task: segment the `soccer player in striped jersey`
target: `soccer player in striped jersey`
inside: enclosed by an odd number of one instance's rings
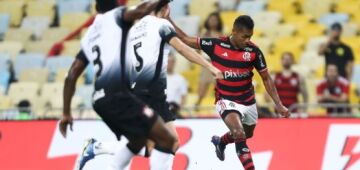
[[[254,24],[253,20],[248,15],[242,15],[237,18],[234,23],[231,36],[219,38],[207,38],[189,37],[168,17],[175,27],[178,35],[186,44],[196,49],[200,49],[209,55],[213,65],[222,71],[225,79],[221,80],[217,80],[215,89],[216,103],[216,109],[229,129],[230,131],[221,136],[213,136],[212,142],[215,146],[217,156],[222,162],[225,158],[224,151],[227,144],[235,142],[237,155],[245,170],[250,170],[255,169],[249,148],[246,143],[247,139],[252,137],[257,121],[258,115],[256,105],[254,89],[252,82],[253,72],[254,67],[261,76],[264,85],[267,91],[275,103],[277,111],[284,117],[289,117],[289,110],[281,103],[274,84],[268,72],[264,56],[259,48],[250,41],[253,34]]]

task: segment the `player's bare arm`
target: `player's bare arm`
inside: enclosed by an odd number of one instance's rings
[[[86,64],[82,61],[78,59],[75,59],[69,71],[64,83],[63,96],[63,117],[59,124],[60,128],[60,131],[63,136],[66,137],[67,126],[70,125],[70,129],[72,130],[72,124],[71,105],[72,98],[74,94],[75,90],[76,83],[79,77],[85,69],[86,68]]]
[[[268,94],[270,95],[274,102],[276,106],[276,110],[283,116],[285,117],[289,117],[290,115],[288,110],[281,102],[274,84],[268,71],[266,70],[259,72],[260,75],[262,79],[264,85]]]
[[[210,71],[216,79],[223,79],[223,75],[221,71],[213,66],[213,65],[206,60],[200,55],[193,50],[182,42],[179,38],[175,37],[174,37],[169,41],[170,45],[174,47],[179,53],[192,62],[196,63],[204,67]]]
[[[132,9],[130,9],[124,12],[123,16],[123,20],[128,22],[132,22],[145,16],[146,15],[150,14],[151,12],[157,8],[160,8],[166,5],[173,0],[152,0],[150,1],[144,2]]]

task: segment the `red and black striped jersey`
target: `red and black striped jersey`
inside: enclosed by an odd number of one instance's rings
[[[215,86],[216,101],[220,99],[225,99],[233,101],[240,104],[247,105],[251,105],[255,103],[255,97],[254,88],[252,82],[253,73],[252,71],[254,67],[259,72],[266,71],[267,69],[266,62],[264,56],[261,51],[257,46],[253,44],[249,44],[245,48],[237,49],[230,43],[229,37],[223,37],[221,38],[198,38],[198,44],[201,49],[209,56],[214,66],[222,71],[225,79],[221,80],[217,80],[216,87]]]
[[[284,75],[280,72],[276,74],[275,77],[274,83],[275,85],[281,101],[284,105],[284,106],[289,107],[293,104],[297,103],[298,101],[298,94],[300,91],[300,79],[298,74],[294,72],[289,76],[288,77],[284,76],[282,76]]]

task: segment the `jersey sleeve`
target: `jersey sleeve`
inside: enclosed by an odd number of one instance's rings
[[[159,30],[160,38],[161,36],[162,40],[166,41],[168,44],[172,38],[176,36],[176,32],[173,26],[170,22],[166,21],[165,20]]]
[[[76,57],[76,59],[80,60],[86,65],[90,64],[89,63],[89,61],[86,56],[83,50],[80,50]]]
[[[267,70],[267,66],[264,55],[263,54],[261,50],[257,48],[255,52],[255,55],[254,66],[258,72],[262,72]]]
[[[199,48],[203,51],[210,57],[214,56],[213,55],[215,44],[217,40],[216,38],[202,38],[198,37],[198,44]]]

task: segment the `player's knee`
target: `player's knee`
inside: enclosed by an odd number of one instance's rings
[[[173,150],[175,145],[176,137],[170,134],[168,135],[167,135],[165,139],[160,141],[158,145],[159,145],[164,148],[171,150]]]
[[[245,132],[243,130],[237,129],[235,129],[231,131],[231,133],[233,137],[235,140],[240,139],[245,139],[246,137]]]

